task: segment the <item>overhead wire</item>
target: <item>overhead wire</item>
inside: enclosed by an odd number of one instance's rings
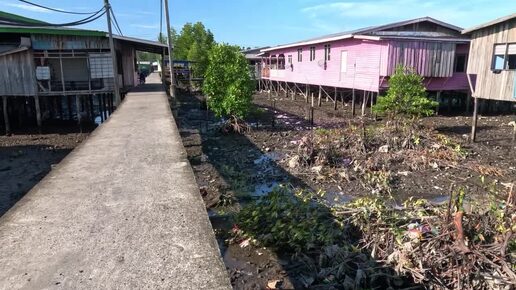
[[[115,27],[121,36],[123,36],[122,30],[121,29],[119,25],[115,15],[112,7],[110,5],[110,12],[112,16],[114,21]]]
[[[69,11],[53,8],[45,6],[35,3],[25,0],[17,0],[19,1],[27,4],[30,5],[44,9],[56,12],[64,13],[68,14],[85,15],[94,14],[97,12],[81,12]]]
[[[54,24],[52,23],[31,23],[27,22],[11,21],[0,21],[0,24],[12,25],[14,24],[19,26],[36,27],[50,27],[71,26],[76,26],[81,25],[92,22],[99,18],[103,16],[106,12],[104,8],[102,8],[90,16],[80,20],[67,23]]]

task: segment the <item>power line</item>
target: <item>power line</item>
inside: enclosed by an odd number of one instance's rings
[[[72,26],[76,26],[81,25],[92,22],[101,17],[107,12],[103,8],[98,11],[92,15],[83,19],[77,21],[66,23],[57,24],[49,23],[29,23],[25,22],[9,21],[0,21],[0,24],[13,25],[31,27],[53,27]]]
[[[120,28],[115,15],[113,9],[111,5],[110,7],[110,12],[113,17],[114,23],[115,23],[115,27],[120,34],[122,37],[123,35],[123,34]]]
[[[48,7],[25,0],[18,0],[21,2],[37,7],[48,10],[57,12],[69,14],[84,15],[94,14],[97,12],[79,12],[67,11],[59,9]]]

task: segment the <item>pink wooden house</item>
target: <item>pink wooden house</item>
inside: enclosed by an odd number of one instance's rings
[[[427,17],[325,36],[298,42],[262,49],[262,74],[259,89],[266,89],[276,93],[282,92],[294,95],[299,93],[307,98],[314,89],[319,91],[318,96],[325,96],[334,100],[336,104],[338,98],[346,94],[362,96],[366,99],[388,89],[388,79],[398,64],[412,67],[425,78],[424,82],[428,92],[439,99],[439,95],[460,95],[462,101],[469,92],[468,80],[465,73],[469,48],[469,39],[461,34],[461,28]]]

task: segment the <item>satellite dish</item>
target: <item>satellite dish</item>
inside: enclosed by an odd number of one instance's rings
[[[327,65],[327,64],[326,60],[322,59],[321,59],[317,61],[318,66],[324,68],[326,71]]]

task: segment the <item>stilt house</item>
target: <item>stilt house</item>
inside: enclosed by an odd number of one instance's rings
[[[110,52],[107,32],[63,27],[50,27],[44,22],[0,11],[0,94],[3,98],[4,125],[9,126],[9,121],[13,121],[13,114],[24,115],[29,118],[14,118],[18,119],[36,119],[39,126],[45,118],[78,119],[83,112],[90,119],[96,115],[93,103],[99,106],[101,102],[112,110],[114,82],[117,79],[122,92],[138,84],[138,68],[136,62],[136,51],[145,51],[162,55],[167,53],[167,46],[158,42],[114,35],[118,74],[114,76],[113,64]],[[106,98],[103,102],[100,97]]]
[[[487,104],[486,100],[494,100],[498,102],[512,102],[508,109],[514,112],[514,105],[516,101],[516,13],[469,29],[464,30],[463,33],[471,38],[471,46],[467,69],[468,80],[477,80],[470,82],[475,104],[473,116],[472,139],[475,140],[476,132],[477,113],[479,109],[479,103],[478,99],[483,99],[484,112]]]
[[[307,97],[310,91],[317,90],[325,96],[335,100],[343,94],[349,95],[357,93],[366,100],[368,95],[373,97],[389,87],[388,81],[397,65],[411,66],[423,77],[426,89],[438,98],[443,92],[453,95],[461,95],[461,101],[466,100],[466,94],[470,91],[466,75],[466,67],[469,49],[469,38],[461,34],[462,28],[428,17],[416,19],[319,37],[298,42],[262,49],[262,75],[261,88],[270,89],[274,92],[298,92]]]

